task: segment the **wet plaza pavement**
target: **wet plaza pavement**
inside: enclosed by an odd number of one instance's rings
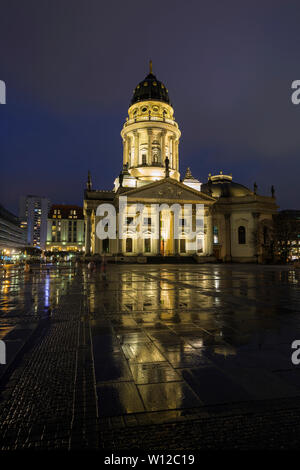
[[[230,422],[234,423],[233,415],[256,410],[267,412],[272,407],[278,411],[300,405],[300,367],[292,364],[292,342],[300,337],[300,315],[299,272],[290,267],[246,265],[113,265],[108,265],[107,282],[101,279],[100,271],[90,272],[85,268],[76,270],[71,266],[34,268],[31,273],[24,273],[22,269],[12,268],[2,275],[0,306],[0,337],[7,345],[8,363],[18,357],[14,372],[3,386],[0,407],[0,433],[11,437],[3,440],[5,448],[18,447],[13,435],[21,424],[25,433],[34,426],[38,435],[39,426],[44,426],[45,446],[51,442],[51,431],[55,438],[54,447],[79,447],[84,440],[87,446],[122,446],[122,439],[136,441],[139,427],[147,427],[155,434],[153,426],[178,424],[177,428],[194,419],[199,423],[216,416],[224,420],[224,414],[231,414]],[[51,401],[52,408],[42,412],[39,408],[46,398]],[[30,398],[26,394],[26,384],[31,386]],[[35,437],[32,441],[38,446],[43,441]],[[22,352],[22,348],[31,342],[33,346]],[[28,412],[32,402],[36,413]],[[5,367],[0,365],[0,380]],[[65,413],[63,423],[61,415],[62,407]]]

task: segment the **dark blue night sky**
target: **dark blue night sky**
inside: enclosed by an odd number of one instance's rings
[[[0,0],[0,78],[7,83],[7,105],[0,105],[0,142],[1,170],[0,203],[17,213],[19,195],[34,194],[48,196],[53,203],[82,203],[87,171],[91,170],[94,189],[111,189],[122,164],[122,147],[120,133],[135,86],[148,72],[149,58],[153,60],[153,72],[166,84],[182,134],[180,149],[181,176],[190,165],[193,175],[205,183],[209,172],[233,173],[233,179],[252,188],[256,180],[259,193],[269,195],[273,183],[280,208],[299,208],[300,132],[300,107],[291,103],[291,82],[300,78],[300,1],[240,1],[163,1],[158,2],[81,0]]]

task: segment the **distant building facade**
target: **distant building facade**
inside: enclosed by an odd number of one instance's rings
[[[292,261],[300,259],[300,210],[282,210],[275,216],[274,221],[274,238],[276,241],[276,250],[278,257],[282,259],[282,261]]]
[[[76,205],[52,205],[48,214],[47,231],[46,250],[51,251],[84,251],[85,228],[83,212],[83,208]]]
[[[47,233],[47,222],[50,203],[49,198],[32,195],[27,195],[20,198],[19,218],[20,218],[22,228],[26,230],[26,240],[27,244],[38,248],[45,249]]]
[[[10,252],[11,250],[16,249],[23,247],[26,243],[24,230],[20,227],[20,223],[18,218],[2,206],[0,206],[0,251],[6,251]]]

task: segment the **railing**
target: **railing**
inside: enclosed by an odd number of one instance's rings
[[[172,125],[178,128],[178,124],[173,120],[169,119],[166,118],[162,119],[158,117],[152,116],[140,116],[142,117],[127,120],[124,125],[125,127],[128,125],[143,121],[149,121],[164,122]]]

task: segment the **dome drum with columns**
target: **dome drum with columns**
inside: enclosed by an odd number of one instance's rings
[[[179,182],[180,177],[179,170],[179,158],[178,153],[179,141],[181,134],[174,117],[174,111],[170,103],[168,92],[164,84],[159,81],[152,72],[152,65],[150,61],[150,72],[143,81],[139,83],[135,89],[126,121],[121,132],[123,144],[123,163],[128,169],[130,175],[135,178],[135,187],[143,186],[144,182],[155,181],[164,178],[165,172],[165,158],[169,159],[170,176]],[[118,188],[118,181],[114,185]],[[123,185],[126,186],[126,180]],[[132,188],[132,180],[130,183]]]
[[[156,78],[152,71],[151,60],[149,74],[135,88],[126,119],[121,134],[123,145],[123,163],[121,172],[114,182],[114,189],[110,191],[93,190],[90,172],[84,196],[85,232],[85,255],[105,253],[109,256],[136,259],[154,256],[192,256],[199,262],[217,261],[256,262],[265,262],[269,246],[265,236],[267,232],[271,233],[272,218],[277,209],[272,185],[271,197],[258,195],[256,182],[253,191],[238,183],[233,182],[232,175],[223,174],[209,175],[207,183],[201,184],[188,168],[182,181],[180,180],[179,163],[179,145],[181,134],[174,113],[166,86]],[[137,239],[134,233],[128,232],[124,238],[100,240],[96,235],[96,228],[100,218],[95,214],[100,203],[111,203],[118,209],[118,198],[126,194],[128,202],[128,218],[134,217],[134,207],[141,202],[147,209],[153,204],[180,204],[183,208],[185,204],[193,204],[193,224],[196,225],[195,208],[197,204],[203,205],[204,221],[204,231],[196,237],[194,248],[189,249],[184,228],[180,240],[174,240],[174,216],[168,209],[161,212],[157,221],[159,228],[159,239],[152,239],[150,228],[142,227],[147,237]],[[260,242],[263,233],[264,244]]]

